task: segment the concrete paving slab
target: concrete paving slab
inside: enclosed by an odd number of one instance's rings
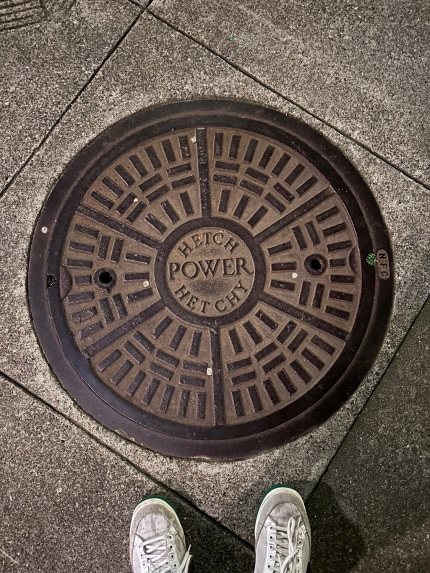
[[[7,380],[0,378],[1,409],[2,425],[0,435],[2,469],[0,571],[15,573],[27,571],[46,573],[64,571],[74,571],[98,573],[125,573],[130,571],[128,550],[130,521],[133,510],[143,496],[157,494],[165,496],[174,506],[182,522],[188,543],[192,546],[194,570],[203,572],[228,571],[248,572],[252,569],[253,557],[252,549],[172,493],[154,482],[44,404]]]
[[[352,423],[378,381],[428,294],[428,228],[426,221],[430,198],[426,190],[365,150],[248,78],[209,52],[146,13],[58,125],[0,202],[2,237],[0,269],[3,287],[0,293],[0,369],[147,472],[178,492],[245,539],[252,541],[254,516],[264,490],[275,482],[285,482],[297,488],[306,497],[317,483]],[[67,164],[82,147],[109,125],[137,110],[167,101],[203,96],[236,97],[272,106],[306,121],[324,134],[350,158],[367,181],[376,196],[392,236],[397,284],[393,316],[385,344],[375,365],[351,400],[328,423],[298,441],[243,462],[215,464],[167,458],[140,448],[100,426],[79,409],[62,389],[43,358],[33,331],[26,298],[27,255],[33,227],[46,195]]]
[[[430,494],[429,490],[430,460],[428,407],[430,396],[430,366],[428,360],[430,349],[430,303],[429,299],[398,352],[393,362],[342,445],[321,482],[311,496],[308,505],[313,531],[313,547],[312,570],[324,573],[378,571],[382,573],[395,571],[423,573],[430,568]]]
[[[62,19],[57,18],[15,29],[0,32],[0,52],[1,56],[0,79],[0,131],[2,135],[2,145],[0,151],[0,193],[4,186],[20,168],[33,150],[40,144],[45,135],[88,81],[140,12],[139,8],[124,0],[78,0]],[[59,9],[66,7],[64,4],[49,7]]]
[[[224,0],[209,3],[202,0],[154,0],[149,9],[174,26],[210,48],[227,60],[295,103],[428,185],[430,181],[428,104],[429,96],[429,3],[425,0],[420,0],[415,3],[365,0],[318,2],[287,0],[259,2],[252,0]]]

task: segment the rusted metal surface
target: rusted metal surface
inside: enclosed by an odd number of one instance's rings
[[[240,458],[295,438],[326,420],[355,389],[378,351],[386,327],[392,296],[391,251],[384,225],[371,193],[350,164],[337,150],[310,128],[275,111],[248,104],[220,100],[172,104],[142,112],[119,123],[100,136],[73,161],[54,188],[38,221],[31,253],[29,291],[35,324],[43,349],[63,385],[83,408],[109,427],[154,450],[185,457]],[[384,253],[379,266],[366,264],[368,253]]]

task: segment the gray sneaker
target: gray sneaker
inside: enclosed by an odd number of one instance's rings
[[[304,503],[300,495],[294,490],[281,486],[277,486],[269,491],[264,498],[259,509],[255,525],[256,553],[256,560],[255,573],[305,573],[309,562],[311,540],[310,531],[310,525]]]
[[[168,502],[159,497],[150,497],[141,501],[134,511],[130,528],[130,557],[133,573],[187,573],[191,559],[190,548],[186,549],[184,532],[176,512]]]

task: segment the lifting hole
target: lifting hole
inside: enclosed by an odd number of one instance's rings
[[[106,268],[102,268],[97,271],[94,275],[94,282],[97,287],[101,289],[106,291],[110,291],[116,283],[116,273],[112,269]]]
[[[112,283],[113,279],[113,277],[110,271],[106,270],[104,271],[102,271],[99,275],[99,280],[102,284],[107,286],[108,285]]]
[[[320,275],[324,273],[327,268],[327,261],[322,255],[316,254],[312,254],[307,257],[304,262],[305,269],[312,275]]]

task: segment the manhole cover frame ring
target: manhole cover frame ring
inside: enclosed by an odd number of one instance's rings
[[[62,210],[62,199],[57,191],[60,182],[64,197],[69,197],[71,189],[76,187],[77,178],[81,184],[91,171],[92,166],[97,163],[97,170],[101,170],[100,159],[107,165],[122,151],[113,152],[132,137],[139,137],[139,132],[151,125],[159,128],[159,120],[180,109],[184,118],[192,110],[195,115],[199,112],[236,116],[242,105],[244,112],[249,112],[249,105],[259,105],[229,100],[193,100],[186,102],[169,104],[141,111],[109,128],[98,136],[71,161],[48,197],[37,222],[34,233],[39,242],[32,241],[29,263],[28,286],[33,321],[47,359],[56,373],[61,373],[61,383],[84,409],[101,423],[133,440],[136,435],[136,423],[123,415],[119,430],[117,415],[109,404],[104,406],[74,368],[66,355],[72,356],[78,362],[84,360],[69,338],[62,343],[53,332],[45,328],[47,315],[52,319],[52,309],[46,293],[46,276],[57,272],[47,268],[47,258],[43,255],[48,252],[52,234],[51,224]],[[289,420],[283,428],[277,427],[259,435],[257,440],[250,437],[235,439],[192,441],[193,452],[190,456],[190,440],[177,438],[172,448],[172,437],[163,435],[158,431],[138,426],[139,442],[148,447],[170,455],[216,459],[237,459],[253,455],[267,448],[265,444],[266,438],[272,448],[299,436],[317,426],[339,409],[339,402],[345,402],[357,387],[356,381],[367,371],[376,356],[383,339],[390,312],[394,285],[392,273],[390,279],[383,282],[384,296],[379,296],[380,281],[375,278],[375,301],[361,347],[356,351],[354,361],[322,399],[325,404],[312,412],[312,424],[309,420],[306,409],[293,421]],[[350,162],[329,142],[311,128],[297,120],[271,109],[259,107],[259,116],[257,120],[273,124],[274,129],[287,131],[293,138],[306,139],[306,144],[316,154],[320,154],[332,172],[331,182],[338,177],[336,171],[341,171],[340,185],[354,188],[356,192],[351,198],[366,215],[372,245],[388,252],[392,266],[390,243],[376,201],[365,183]],[[114,129],[119,136],[116,145],[105,154],[105,136]],[[372,345],[367,338],[367,332],[373,332]],[[134,135],[130,135],[130,126],[136,126]],[[362,360],[356,365],[356,356],[361,356]],[[47,227],[48,233],[42,233],[42,227]],[[220,107],[214,111],[214,104]],[[37,281],[35,277],[45,279]]]

